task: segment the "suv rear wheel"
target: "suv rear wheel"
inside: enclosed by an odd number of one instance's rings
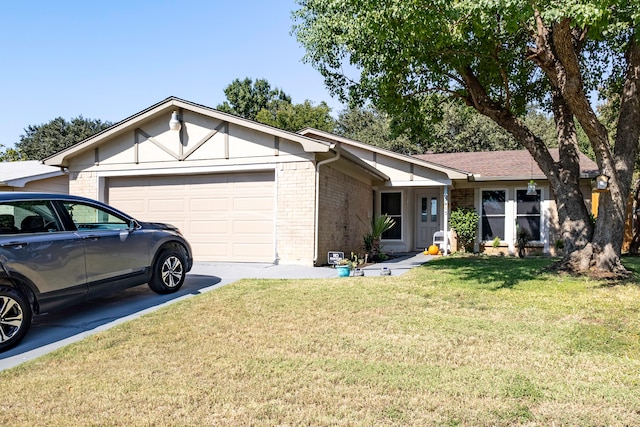
[[[149,287],[155,292],[161,294],[166,294],[178,291],[184,282],[186,274],[186,264],[185,257],[182,252],[176,249],[166,249],[160,253],[153,267],[152,276],[149,282]]]
[[[16,345],[24,336],[30,327],[32,316],[31,308],[27,299],[18,291],[12,287],[0,285],[0,351],[6,350]]]

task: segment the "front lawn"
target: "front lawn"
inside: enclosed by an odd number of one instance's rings
[[[69,425],[186,426],[312,425],[316,426],[429,425],[457,426],[536,425],[640,425],[640,288],[636,282],[610,283],[544,273],[548,260],[489,257],[444,257],[397,277],[357,277],[326,280],[245,280],[175,304],[0,374],[4,394],[0,402],[1,425],[65,426]],[[638,259],[624,259],[638,273]]]

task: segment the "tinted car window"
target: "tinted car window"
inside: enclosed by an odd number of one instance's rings
[[[25,233],[53,232],[62,230],[59,220],[49,201],[15,201],[0,204],[0,234]]]
[[[96,206],[79,203],[63,202],[63,205],[69,214],[70,217],[79,231],[88,230],[122,230],[129,228],[129,222],[128,220],[115,215]]]

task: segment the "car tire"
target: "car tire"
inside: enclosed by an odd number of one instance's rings
[[[29,302],[24,295],[14,288],[7,286],[0,286],[0,352],[7,350],[18,344],[26,334],[31,324],[32,312]]]
[[[175,249],[169,249],[161,252],[153,266],[152,275],[148,286],[155,292],[161,294],[168,294],[178,291],[184,282],[186,274],[186,263],[184,254],[180,251]]]

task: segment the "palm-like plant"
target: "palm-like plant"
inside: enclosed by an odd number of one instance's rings
[[[370,230],[363,238],[364,244],[364,248],[370,259],[377,260],[380,256],[382,248],[382,244],[380,242],[382,234],[392,228],[396,224],[395,220],[387,215],[383,215],[379,216],[372,216],[370,219]]]

